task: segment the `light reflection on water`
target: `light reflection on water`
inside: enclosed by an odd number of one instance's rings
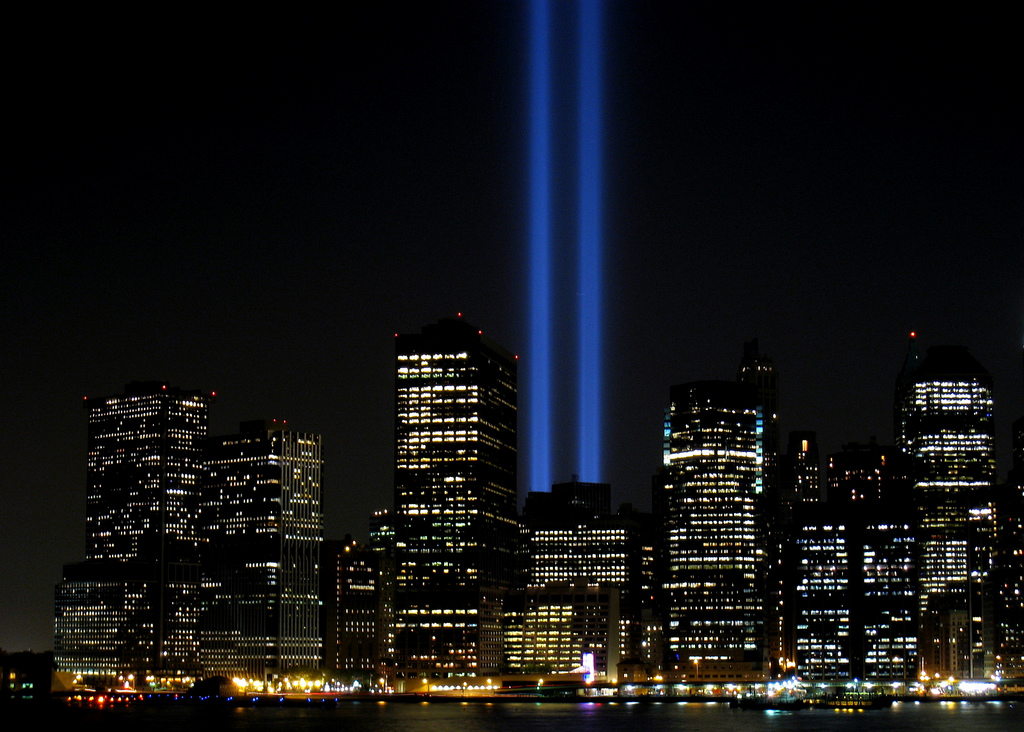
[[[99,710],[73,709],[52,709],[40,715],[58,717],[52,721],[81,730],[149,732],[197,732],[208,727],[222,732],[260,730],[288,732],[560,732],[658,732],[736,732],[862,732],[865,728],[882,732],[1004,732],[1024,729],[1024,703],[953,703],[899,704],[888,710],[863,711],[803,710],[796,712],[743,711],[720,704],[533,704],[383,703],[361,702],[339,704],[337,708],[244,708],[165,706]]]

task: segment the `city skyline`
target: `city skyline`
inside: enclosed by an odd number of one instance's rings
[[[8,171],[17,188],[5,201],[4,236],[12,252],[4,268],[3,389],[5,412],[0,643],[5,650],[49,647],[53,591],[62,564],[83,558],[85,424],[75,402],[148,378],[219,393],[211,412],[211,434],[229,434],[241,420],[276,416],[324,437],[327,536],[364,535],[368,512],[389,505],[392,488],[391,336],[459,312],[521,356],[521,381],[529,361],[526,309],[526,8],[454,5],[409,11],[397,20],[366,8],[330,37],[305,17],[272,29],[254,21],[247,33],[168,26],[167,34],[133,41],[79,17],[29,27],[25,42],[36,43],[14,85],[15,138],[25,153]],[[924,345],[963,344],[993,374],[998,475],[1009,469],[1009,425],[1024,412],[1020,366],[1022,303],[1020,103],[1014,98],[1009,23],[972,16],[924,21],[847,13],[840,24],[822,14],[732,6],[679,9],[651,3],[606,8],[605,237],[607,244],[606,475],[615,499],[648,506],[650,476],[660,463],[662,413],[671,384],[733,377],[745,342],[756,337],[779,371],[781,431],[816,430],[823,458],[848,442],[891,437],[891,387],[912,329]],[[555,444],[555,479],[567,480],[575,470],[572,446]],[[555,414],[575,414],[571,395],[562,394]],[[520,504],[527,466],[520,456]]]

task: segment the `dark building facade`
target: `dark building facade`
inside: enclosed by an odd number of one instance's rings
[[[997,488],[993,502],[995,535],[991,579],[993,609],[992,630],[994,638],[993,649],[995,670],[1002,678],[1024,678],[1024,486],[1011,484]]]
[[[782,492],[781,503],[789,510],[802,503],[819,501],[822,497],[821,465],[816,433],[812,431],[791,431],[789,435],[786,456],[782,463]]]
[[[126,386],[123,394],[84,401],[88,416],[88,441],[85,562],[65,566],[64,579],[56,588],[55,659],[61,671],[69,671],[90,679],[134,686],[186,683],[200,672],[199,657],[200,580],[198,519],[204,446],[212,397],[197,391],[185,391],[162,382],[134,382]]]
[[[318,667],[321,662],[321,638],[319,620],[319,580],[320,552],[323,539],[322,489],[322,451],[320,435],[291,430],[283,423],[259,420],[242,423],[238,434],[212,438],[207,445],[201,514],[203,540],[203,587],[202,658],[206,673],[249,679],[268,685],[292,668]]]
[[[912,504],[913,499],[912,462],[904,452],[894,446],[883,446],[872,441],[867,443],[850,443],[842,446],[842,451],[828,456],[827,479],[829,502],[842,505],[867,502],[873,505],[896,506]]]
[[[992,580],[995,610],[994,627],[995,639],[994,648],[996,672],[1004,678],[1024,678],[1024,416],[1020,416],[1012,425],[1013,449],[1013,466],[1007,483],[996,491],[994,500],[996,536]]]
[[[782,675],[792,656],[785,592],[785,552],[790,539],[793,507],[796,503],[787,456],[782,452],[781,431],[779,416],[779,376],[772,359],[766,354],[760,352],[758,340],[754,339],[744,344],[744,354],[738,370],[737,381],[755,387],[761,425],[760,454],[761,461],[762,503],[765,525],[766,574],[765,579],[765,629],[768,654],[771,670],[775,675]]]
[[[386,673],[394,669],[395,645],[395,594],[396,576],[395,553],[395,538],[392,512],[388,510],[377,510],[370,516],[370,536],[369,547],[379,555],[380,627],[380,657]]]
[[[779,418],[779,382],[778,373],[771,358],[766,354],[761,353],[758,340],[754,339],[744,344],[744,354],[738,370],[737,381],[754,387],[756,391],[756,400],[761,410],[762,431],[761,435],[762,471],[762,484],[765,495],[772,501],[778,497],[781,485],[780,458],[782,454],[781,433]]]
[[[9,702],[30,702],[49,703],[51,699],[51,689],[54,669],[53,652],[35,653],[27,651],[10,654],[0,650],[0,710]]]
[[[1012,424],[1013,465],[1010,482],[1019,487],[1024,487],[1024,417],[1020,417]]]
[[[514,578],[517,527],[516,440],[516,358],[461,319],[445,319],[423,328],[421,333],[396,336],[394,525],[396,554],[395,679],[438,678],[498,670],[502,657],[501,628],[502,604]]]
[[[321,593],[323,613],[324,651],[324,666],[345,672],[359,679],[361,684],[372,684],[385,674],[384,657],[387,641],[382,580],[387,574],[385,564],[391,561],[384,552],[378,552],[347,537],[343,541],[325,541],[321,574]]]

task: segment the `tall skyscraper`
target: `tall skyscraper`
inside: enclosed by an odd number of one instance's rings
[[[514,357],[459,317],[424,326],[421,333],[396,336],[395,428],[396,654],[395,680],[410,689],[408,679],[445,677],[497,670],[501,663],[501,613],[505,592],[511,587],[514,575],[517,525],[516,440],[516,362]]]
[[[87,503],[86,508],[86,560],[199,562],[199,534],[197,521],[203,465],[203,448],[208,426],[208,410],[212,398],[197,391],[184,391],[159,382],[134,382],[126,386],[124,394],[101,399],[87,399],[88,427]]]
[[[370,535],[369,548],[379,555],[379,576],[378,583],[380,599],[380,634],[379,651],[383,672],[393,666],[395,654],[395,581],[396,574],[395,557],[395,537],[392,510],[377,510],[371,515],[369,523]]]
[[[292,430],[283,423],[259,420],[242,423],[238,434],[211,438],[206,451],[207,471],[202,491],[203,589],[202,658],[206,673],[245,678],[271,684],[291,668],[320,666],[321,660],[319,585],[320,552],[323,539],[321,436]]]
[[[975,661],[986,654],[973,648],[982,640],[981,606],[977,608],[971,582],[970,513],[995,478],[992,378],[963,346],[930,347],[924,359],[919,358],[913,336],[906,361],[897,381],[895,396],[895,429],[897,445],[913,460],[914,496],[917,514],[920,623],[921,627],[920,645],[923,671],[930,675],[969,677],[984,671]]]
[[[753,386],[756,390],[756,400],[761,409],[762,431],[761,441],[762,461],[762,483],[764,492],[771,502],[779,491],[780,479],[781,433],[778,412],[779,393],[778,373],[770,356],[760,352],[758,338],[744,343],[744,354],[738,370],[737,381]]]
[[[909,460],[896,448],[871,445],[846,445],[843,452],[828,456],[828,503],[808,502],[797,508],[794,566],[796,578],[795,605],[797,613],[797,658],[799,674],[807,680],[871,679],[888,682],[914,680],[918,670],[916,584],[913,507],[909,499],[911,485]]]
[[[765,534],[762,501],[760,446],[762,427],[756,391],[752,386],[734,382],[703,381],[671,388],[671,433],[665,461],[669,474],[666,530],[667,570],[666,592],[668,608],[666,642],[671,670],[686,680],[758,680],[767,675],[765,639]]]
[[[170,684],[199,672],[199,529],[197,520],[210,396],[197,391],[185,391],[160,382],[132,382],[121,395],[84,401],[88,416],[87,498],[86,505],[86,562],[65,566],[64,579],[57,588],[55,627],[55,658],[61,669],[108,683],[112,680],[136,686]]]
[[[771,357],[760,352],[757,338],[744,344],[744,354],[738,370],[737,380],[754,388],[758,407],[761,432],[759,451],[765,527],[766,575],[766,625],[767,651],[771,669],[775,675],[782,675],[792,654],[788,646],[785,606],[784,550],[788,543],[794,502],[783,481],[783,460],[778,409],[778,375]]]

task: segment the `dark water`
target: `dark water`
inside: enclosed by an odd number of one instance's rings
[[[720,704],[456,704],[359,703],[342,703],[336,708],[241,708],[166,706],[105,709],[53,708],[40,711],[38,728],[49,732],[50,722],[62,730],[103,730],[107,732],[186,732],[264,730],[286,732],[494,732],[512,730],[532,732],[658,732],[662,730],[677,732],[842,732],[867,729],[888,732],[1024,732],[1024,703],[954,703],[898,704],[887,710],[844,712],[829,710],[803,710],[796,712],[742,711]]]

